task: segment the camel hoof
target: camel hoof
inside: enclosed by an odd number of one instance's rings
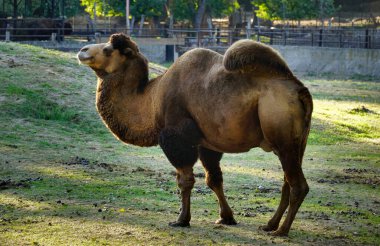
[[[235,225],[237,224],[236,220],[232,217],[230,218],[223,218],[219,219],[214,223],[218,224],[231,225]]]
[[[174,221],[176,222],[171,222],[170,221],[169,226],[174,227],[190,227],[190,223],[189,222],[179,221]]]
[[[265,226],[261,226],[258,228],[264,231],[269,232],[277,230],[278,226],[266,225]]]
[[[280,230],[276,230],[278,231],[271,232],[270,235],[278,237],[286,237],[288,236],[288,232]]]

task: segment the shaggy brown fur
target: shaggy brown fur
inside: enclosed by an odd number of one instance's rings
[[[284,171],[285,177],[280,204],[274,216],[263,229],[267,231],[275,231],[273,235],[287,235],[300,205],[308,192],[308,187],[302,171],[301,165],[309,131],[312,109],[312,100],[308,89],[295,77],[279,54],[268,46],[249,40],[238,41],[229,48],[224,56],[210,50],[202,49],[195,49],[184,54],[161,76],[148,82],[148,62],[139,51],[136,44],[123,34],[112,35],[108,43],[85,46],[78,54],[79,61],[91,67],[96,73],[98,78],[97,95],[97,109],[104,122],[117,138],[127,143],[142,146],[160,145],[167,157],[177,170],[177,182],[181,191],[182,207],[180,216],[171,226],[188,226],[191,218],[190,209],[190,194],[194,184],[193,165],[199,157],[206,171],[206,182],[218,197],[220,208],[220,218],[216,223],[236,224],[233,213],[226,200],[223,190],[223,180],[219,162],[224,152],[236,153],[245,152],[255,147],[260,147],[266,151],[272,151],[279,157]],[[289,206],[285,222],[279,227],[280,220]]]

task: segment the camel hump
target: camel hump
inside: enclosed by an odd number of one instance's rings
[[[278,52],[269,46],[252,40],[239,40],[229,47],[226,52],[224,56],[223,63],[225,68],[230,71],[249,69],[260,70],[271,73],[275,72],[288,75],[292,75],[292,73],[284,60]]]

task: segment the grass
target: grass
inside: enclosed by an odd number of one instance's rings
[[[192,228],[169,228],[167,223],[176,219],[180,203],[173,173],[173,169],[159,148],[140,148],[119,143],[101,123],[94,106],[95,76],[87,67],[77,65],[74,54],[45,50],[31,46],[9,43],[0,44],[0,245],[192,245],[286,244],[345,245],[349,244],[368,245],[380,245],[379,225],[380,201],[379,186],[380,178],[380,82],[375,79],[355,78],[351,80],[306,77],[302,79],[313,93],[315,107],[311,133],[303,165],[311,190],[298,213],[289,238],[273,238],[257,228],[266,223],[278,205],[283,174],[278,160],[273,154],[254,149],[244,154],[227,154],[222,161],[226,192],[239,224],[229,227],[212,224],[218,217],[218,208],[215,196],[206,186],[202,177],[197,177],[192,199]],[[198,162],[195,167],[196,175],[204,172]]]

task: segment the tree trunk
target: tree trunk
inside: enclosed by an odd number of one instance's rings
[[[169,21],[169,29],[173,29],[174,27],[174,18],[173,14],[170,14]]]
[[[130,27],[131,33],[133,32],[135,21],[135,16],[132,16]]]
[[[141,36],[142,34],[143,24],[144,26],[145,15],[141,15],[140,23],[138,35]]]
[[[18,16],[17,14],[18,10],[17,12],[18,8],[18,5],[17,0],[13,0],[13,19],[17,19],[17,15]]]
[[[55,0],[51,0],[51,18],[54,18],[55,17],[55,13],[56,5]]]
[[[65,0],[61,0],[61,9],[60,14],[61,18],[65,18],[65,4],[66,6]]]
[[[17,0],[13,0],[13,28],[17,28],[17,19],[18,13],[17,15],[18,9],[18,4]],[[14,32],[13,34],[15,34]]]
[[[24,16],[29,17],[27,16],[31,16],[32,6],[32,1],[30,0],[25,0],[24,3]]]
[[[153,16],[152,19],[153,29],[157,29],[160,28],[160,17],[158,16]]]
[[[194,26],[196,29],[200,29],[201,27],[202,20],[204,16],[206,9],[206,0],[201,0],[200,4],[198,8],[197,13],[195,17],[194,24],[196,25]]]
[[[323,0],[320,0],[320,13],[321,27],[324,28],[324,4]]]

